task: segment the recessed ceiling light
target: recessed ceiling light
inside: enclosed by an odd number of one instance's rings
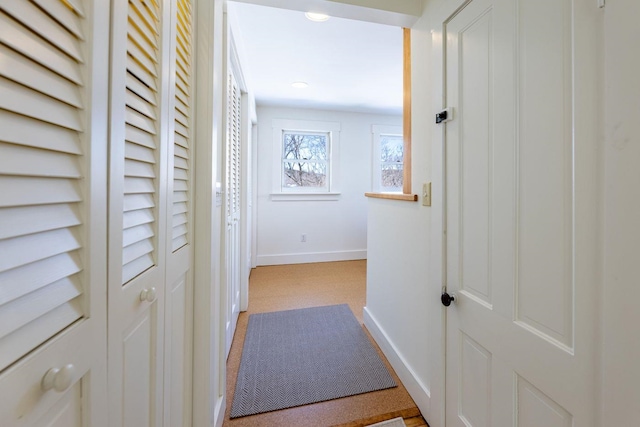
[[[328,14],[310,12],[306,12],[305,15],[309,20],[316,22],[322,22],[326,21],[330,18]]]
[[[305,88],[306,88],[309,86],[308,83],[302,81],[299,81],[291,83],[292,87],[300,89]]]

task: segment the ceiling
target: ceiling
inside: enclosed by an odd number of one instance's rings
[[[249,90],[254,94],[257,104],[385,114],[402,114],[402,60],[403,56],[402,31],[400,27],[334,17],[325,22],[314,22],[306,19],[304,12],[252,4],[228,1],[229,19],[243,67],[242,71]],[[291,82],[305,81],[310,85],[303,89],[292,88]]]

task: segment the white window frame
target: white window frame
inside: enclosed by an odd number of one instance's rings
[[[271,199],[275,201],[314,200],[337,200],[341,194],[338,189],[340,157],[339,142],[341,126],[339,122],[332,122],[286,119],[273,119],[272,124],[273,131],[272,187]],[[283,137],[285,132],[290,133],[316,133],[329,135],[327,150],[328,157],[327,164],[327,186],[323,188],[288,188],[283,186]]]
[[[372,191],[378,193],[398,193],[403,194],[403,186],[390,189],[383,188],[381,183],[382,163],[380,159],[381,155],[381,138],[384,136],[398,136],[402,138],[403,134],[403,130],[402,126],[384,125],[372,125]],[[404,169],[405,165],[403,160],[403,180],[404,178]],[[405,158],[404,147],[403,149],[403,159]]]

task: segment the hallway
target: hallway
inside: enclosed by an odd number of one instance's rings
[[[405,419],[407,426],[427,425],[419,415],[419,410],[382,354],[378,349],[399,387],[355,396],[231,420],[229,417],[248,319],[249,314],[345,303],[349,305],[359,322],[363,322],[362,312],[365,302],[366,260],[340,262],[270,266],[253,269],[250,279],[250,298],[248,311],[240,314],[237,328],[227,363],[227,404],[224,425],[231,427],[258,426],[336,426],[353,427],[366,425],[401,416]]]

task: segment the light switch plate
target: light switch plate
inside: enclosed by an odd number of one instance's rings
[[[422,200],[423,207],[424,206],[431,206],[431,182],[426,182],[428,183],[423,183]]]

